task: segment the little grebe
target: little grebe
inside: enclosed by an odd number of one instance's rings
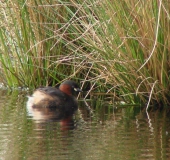
[[[43,113],[44,111],[44,110],[49,112],[50,110],[50,116],[52,113],[56,114],[54,113],[60,112],[59,115],[61,114],[63,117],[63,115],[68,116],[74,113],[78,108],[78,106],[76,98],[73,96],[75,92],[81,92],[81,90],[75,82],[70,80],[66,80],[68,81],[64,81],[59,87],[59,89],[54,87],[44,87],[36,89],[33,93],[32,96],[30,96],[27,103],[27,107],[29,107],[33,109],[40,110],[43,108]],[[57,117],[59,118],[61,116]],[[60,113],[62,112],[62,114]],[[47,114],[48,116],[48,113]]]

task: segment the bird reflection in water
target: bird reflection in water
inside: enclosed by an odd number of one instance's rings
[[[68,113],[70,112],[65,113],[65,112],[59,109],[53,108],[38,108],[30,107],[27,103],[27,109],[28,117],[31,117],[31,119],[35,120],[33,121],[40,125],[41,124],[56,122],[57,122],[61,125],[60,126],[61,131],[71,130],[75,128],[73,117],[74,114],[72,113]]]

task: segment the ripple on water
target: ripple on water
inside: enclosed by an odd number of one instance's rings
[[[90,114],[82,103],[79,104],[79,110],[77,114],[73,116],[73,119],[56,120],[52,119],[44,118],[45,111],[38,119],[34,118],[34,114],[31,115],[26,108],[26,95],[22,96],[15,93],[8,94],[7,92],[0,93],[1,98],[0,101],[0,159],[4,160],[19,159],[26,159],[30,160],[37,159],[50,159],[87,160],[91,159],[96,160],[111,160],[115,159],[122,160],[133,160],[140,159],[138,160],[151,159],[170,159],[170,121],[165,112],[151,112],[148,114],[140,111],[131,113],[128,112],[128,107],[115,110],[111,110],[108,114],[106,109],[98,109],[94,106],[93,114]],[[42,114],[42,112],[38,113]]]

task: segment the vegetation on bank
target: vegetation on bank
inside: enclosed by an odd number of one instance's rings
[[[5,85],[12,87],[19,86],[36,87],[42,85],[54,85],[64,79],[73,79],[77,81],[81,81],[84,88],[90,87],[90,91],[113,93],[119,100],[123,100],[128,103],[162,103],[169,104],[170,74],[170,4],[168,0],[152,0],[148,1],[128,0],[119,1],[109,0],[77,0],[65,1],[61,0],[57,1],[51,0],[31,0],[27,1],[23,0],[0,1],[1,10],[0,13],[1,18],[0,23],[1,26],[0,31],[0,81]]]

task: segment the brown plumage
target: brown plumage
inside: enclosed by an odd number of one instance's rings
[[[61,116],[65,115],[66,116],[73,114],[77,109],[78,107],[77,101],[75,97],[74,96],[74,92],[81,92],[81,91],[78,86],[74,81],[68,80],[66,81],[64,81],[59,87],[59,89],[54,87],[44,87],[36,89],[33,93],[32,96],[30,96],[27,103],[27,107],[28,107],[32,110],[41,111],[39,110],[43,111],[43,115],[44,114],[48,112],[47,116],[48,115],[50,115],[57,114]]]

